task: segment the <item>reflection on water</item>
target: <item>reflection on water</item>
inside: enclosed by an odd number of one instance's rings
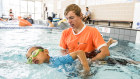
[[[10,29],[4,30],[6,29],[0,29],[0,75],[0,79],[13,79],[17,78],[22,79],[34,79],[32,78],[39,79],[68,79],[66,78],[73,79],[77,79],[81,78],[79,75],[79,74],[81,70],[81,66],[79,62],[75,62],[79,64],[73,67],[76,67],[76,71],[74,73],[66,72],[63,67],[59,67],[58,69],[49,67],[45,64],[38,65],[32,64],[34,65],[26,64],[26,62],[27,60],[25,56],[27,49],[32,46],[42,46],[48,49],[49,49],[51,57],[52,56],[56,56],[61,55],[59,49],[59,42],[61,35],[62,30],[52,29],[46,30],[48,29]],[[96,63],[91,63],[91,76],[85,78],[90,79],[139,79],[140,77],[140,65],[128,64],[126,66],[118,64],[117,64],[113,66],[108,64],[100,65]],[[110,50],[111,56],[109,57],[115,58],[132,59],[136,61],[140,61],[140,48],[139,50],[140,45],[139,44],[135,44],[127,41],[119,41],[119,43],[117,46],[110,48]],[[71,68],[70,66],[66,66],[66,68]],[[61,72],[58,71],[61,70]]]

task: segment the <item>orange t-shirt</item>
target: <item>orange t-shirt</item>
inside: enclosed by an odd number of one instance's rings
[[[18,16],[18,20],[22,19],[21,18],[21,16]]]
[[[0,21],[4,20],[0,18]]]
[[[95,28],[88,26],[84,26],[82,30],[79,34],[74,34],[73,30],[72,29],[72,28],[67,29],[62,32],[62,36],[60,42],[60,47],[65,48],[63,49],[67,49],[70,51],[68,52],[73,52],[79,50],[83,50],[85,52],[91,52],[95,50],[96,49],[100,49],[101,47],[106,45],[105,41],[104,40],[99,31]]]
[[[32,24],[26,20],[24,19],[20,19],[19,22],[19,26],[32,26]]]

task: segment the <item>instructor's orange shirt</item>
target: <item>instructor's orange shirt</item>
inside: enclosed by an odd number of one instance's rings
[[[63,31],[62,34],[60,42],[60,47],[62,47],[63,49],[67,49],[70,51],[68,52],[73,52],[79,50],[83,50],[85,52],[91,52],[95,50],[96,49],[100,49],[101,47],[106,45],[106,43],[100,33],[97,29],[89,26],[84,26],[79,34],[74,34],[73,30],[71,29],[73,28],[69,28]]]

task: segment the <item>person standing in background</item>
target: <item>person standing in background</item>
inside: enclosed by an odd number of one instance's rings
[[[9,12],[9,16],[10,16],[9,20],[13,20],[14,19],[14,15],[12,11],[12,9],[10,9]]]

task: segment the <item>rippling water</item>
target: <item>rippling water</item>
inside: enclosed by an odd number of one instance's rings
[[[52,56],[56,56],[60,55],[59,46],[59,42],[62,30],[52,29],[0,29],[0,79],[78,79],[82,77],[80,76],[71,76],[67,74],[70,74],[62,70],[60,73],[59,70],[61,67],[56,69],[50,67],[45,64],[38,65],[32,64],[34,65],[26,64],[26,62],[27,60],[25,56],[26,52],[28,48],[35,45],[40,46],[42,46],[49,49],[51,57]],[[95,63],[92,63],[91,66],[91,71],[92,75],[86,78],[89,79],[140,79],[140,65],[128,64],[126,66],[118,64],[112,66],[112,65],[105,64],[107,65],[99,65]],[[140,46],[139,44],[135,44],[127,41],[119,41],[119,43],[117,46],[113,47],[110,48],[111,57],[113,58],[115,57],[127,59],[132,59],[136,61],[140,61]],[[77,73],[79,72],[74,72]]]

